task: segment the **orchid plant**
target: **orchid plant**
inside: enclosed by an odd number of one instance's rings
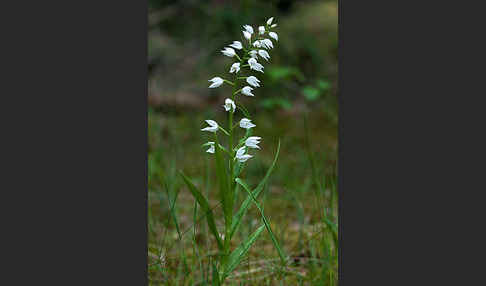
[[[209,88],[217,88],[226,84],[232,87],[231,96],[225,99],[223,107],[228,114],[227,128],[223,127],[213,120],[206,120],[207,126],[200,130],[211,133],[212,139],[202,146],[210,148],[205,151],[215,158],[216,164],[216,172],[219,183],[219,194],[224,216],[224,232],[220,234],[216,226],[213,213],[208,201],[186,175],[182,176],[189,189],[205,214],[209,229],[215,238],[219,250],[217,259],[213,261],[213,280],[216,286],[222,283],[239,264],[263,230],[267,230],[283,264],[285,264],[286,257],[273,233],[260,205],[257,200],[265,185],[278,157],[280,146],[279,142],[275,157],[263,180],[252,190],[240,176],[242,171],[247,163],[254,155],[249,154],[250,150],[260,150],[261,137],[252,135],[252,130],[256,127],[246,109],[238,100],[238,96],[246,96],[255,97],[256,89],[261,86],[261,82],[254,73],[264,73],[264,67],[260,62],[264,59],[267,63],[271,57],[268,52],[275,47],[271,39],[278,42],[278,34],[271,29],[277,27],[272,18],[268,19],[265,26],[259,26],[256,32],[251,25],[244,25],[242,42],[234,41],[221,51],[222,55],[238,60],[229,67],[230,76],[224,78],[217,76],[209,80]],[[230,242],[239,227],[244,216],[252,203],[257,207],[264,223],[252,234],[243,240],[239,246],[234,249],[230,249]],[[238,209],[235,213],[236,195],[241,188],[247,192],[247,196]],[[218,137],[221,133],[228,138],[226,147],[220,144],[220,138]],[[235,143],[235,136],[239,127],[244,133],[243,137]],[[234,125],[236,110],[242,112],[242,118]]]

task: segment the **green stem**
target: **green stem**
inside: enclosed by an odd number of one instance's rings
[[[239,55],[235,53],[235,55],[238,59],[241,63],[242,62],[241,58],[238,56]]]
[[[230,135],[225,129],[220,126],[218,126],[219,130],[220,130],[228,136],[230,136]]]
[[[232,82],[225,79],[223,79],[223,81],[233,86],[235,86],[235,83]]]
[[[229,111],[228,116],[228,126],[229,134],[228,151],[230,152],[229,163],[229,170],[230,186],[229,190],[231,193],[229,202],[228,202],[231,206],[230,210],[233,210],[234,196],[234,188],[235,184],[233,175],[234,169],[234,161],[233,159],[235,155],[235,151],[233,149],[233,118],[234,112]],[[223,249],[224,247],[224,252],[222,260],[222,265],[225,265],[230,251],[230,246],[232,219],[232,215],[229,216],[229,221],[226,221],[225,226],[225,233],[224,242]],[[234,102],[235,96],[234,90],[236,89],[236,84],[233,84],[232,99]],[[234,77],[235,77],[234,81],[237,82],[236,79],[237,77],[235,73]]]

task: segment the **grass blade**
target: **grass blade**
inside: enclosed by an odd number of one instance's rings
[[[206,218],[208,226],[212,233],[216,239],[218,247],[221,251],[223,249],[223,245],[215,224],[213,213],[209,206],[209,204],[205,197],[202,194],[194,185],[184,174],[185,173],[180,172],[180,173],[189,189],[201,207],[202,211],[206,214]]]
[[[214,262],[214,260],[212,260],[212,273],[213,271],[212,280],[212,285],[215,286],[220,286],[220,280],[219,276],[218,271]]]
[[[260,233],[264,230],[265,226],[263,225],[262,225],[251,235],[234,250],[229,256],[226,265],[224,265],[224,271],[222,279],[223,280],[237,267],[248,251],[251,246],[256,240]]]
[[[268,221],[265,216],[262,209],[256,200],[251,191],[244,181],[239,178],[235,178],[236,182],[243,187],[244,190],[248,192],[249,195],[260,212],[262,219],[267,230],[275,247],[277,250],[281,260],[282,264],[285,264],[286,258],[285,260],[285,255],[280,246],[270,226]]]
[[[183,238],[182,237],[177,218],[175,211],[175,206],[176,202],[179,192],[177,191],[176,190],[175,194],[171,197],[169,189],[166,185],[165,187],[168,199],[169,205],[169,210],[177,231],[179,239]]]
[[[241,223],[242,218],[243,218],[246,213],[252,199],[249,195],[242,204],[240,208],[233,219],[232,225],[231,228],[230,237],[232,237],[238,228]],[[279,140],[276,154],[274,159],[272,163],[265,176],[256,188],[254,189],[253,194],[255,198],[258,198],[258,196],[263,189],[275,165],[278,158],[280,147],[280,140]]]

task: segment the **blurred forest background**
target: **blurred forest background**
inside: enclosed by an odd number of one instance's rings
[[[270,53],[270,63],[263,62],[266,73],[257,75],[264,85],[254,91],[255,97],[242,99],[256,125],[255,135],[262,137],[262,150],[254,157],[245,174],[247,181],[257,184],[272,161],[279,138],[282,145],[278,162],[265,192],[264,201],[265,212],[279,236],[284,248],[294,257],[315,258],[295,266],[293,278],[277,278],[274,274],[261,279],[263,285],[271,285],[283,279],[294,279],[278,285],[292,285],[297,280],[305,285],[337,285],[337,260],[335,246],[329,246],[329,237],[323,235],[321,229],[337,226],[337,202],[332,199],[336,190],[338,105],[337,100],[338,60],[338,0],[289,0],[195,1],[149,0],[148,30],[149,114],[149,279],[152,285],[193,285],[199,278],[191,276],[191,253],[183,250],[192,247],[192,240],[206,245],[202,222],[192,234],[194,200],[177,175],[176,170],[182,170],[212,194],[211,162],[201,145],[207,141],[200,129],[205,126],[204,119],[213,119],[219,122],[226,122],[226,111],[221,107],[230,90],[223,88],[209,89],[208,79],[227,75],[232,60],[222,55],[220,51],[234,40],[242,41],[242,25],[248,24],[256,28],[273,16],[279,38]],[[268,238],[254,245],[249,259],[270,259],[276,255]],[[249,212],[248,228],[255,227],[259,214]],[[179,234],[190,229],[187,240]],[[257,285],[257,282],[244,282],[248,285]],[[327,209],[332,215],[322,213]]]

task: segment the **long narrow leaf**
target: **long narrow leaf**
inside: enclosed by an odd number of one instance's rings
[[[265,226],[261,225],[258,229],[243,242],[230,254],[227,263],[224,267],[224,269],[225,269],[223,274],[222,279],[223,280],[237,267],[248,251],[251,246],[256,240],[259,234],[264,230]]]
[[[223,157],[220,149],[215,147],[216,166],[216,170],[219,181],[220,194],[225,222],[226,228],[224,229],[228,229],[231,225],[233,200],[232,191],[230,190],[228,176]],[[216,144],[220,144],[218,142],[216,136]]]
[[[244,190],[248,192],[248,194],[252,199],[254,203],[260,212],[262,219],[267,230],[275,247],[277,250],[281,260],[282,264],[284,264],[286,260],[285,255],[280,246],[272,230],[271,229],[270,225],[264,214],[262,209],[256,199],[251,192],[251,191],[244,181],[239,178],[235,178],[236,182],[243,187]]]
[[[209,204],[205,197],[202,194],[194,185],[190,180],[188,177],[186,177],[184,173],[180,172],[180,173],[189,189],[192,194],[200,205],[203,212],[206,213],[206,218],[208,226],[212,233],[216,239],[218,246],[218,247],[221,251],[223,249],[223,245],[215,224],[213,213],[209,206]]]
[[[233,218],[232,226],[231,227],[230,238],[232,237],[238,228],[241,223],[242,218],[244,217],[251,202],[251,198],[249,195],[242,204],[240,208]],[[276,154],[274,159],[272,163],[265,176],[256,188],[254,189],[253,194],[255,198],[258,198],[258,196],[263,189],[263,188],[267,181],[275,165],[278,158],[280,147],[280,140],[279,140]]]

